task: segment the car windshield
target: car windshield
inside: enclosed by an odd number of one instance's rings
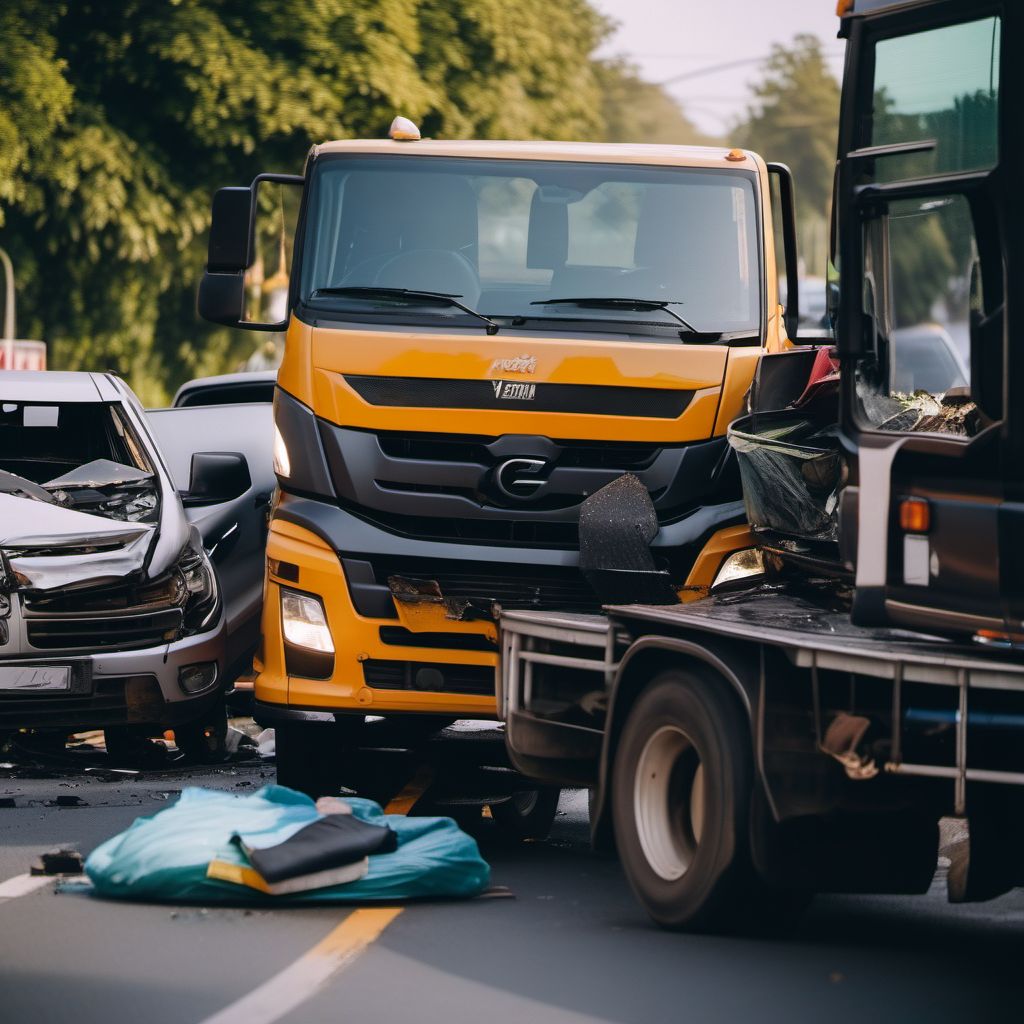
[[[636,335],[682,336],[678,315],[698,333],[757,333],[760,327],[761,277],[754,173],[734,170],[658,168],[648,166],[429,157],[323,157],[314,169],[302,260],[301,302],[358,320],[406,323],[419,319],[482,326],[471,314],[449,303],[417,301],[415,296],[370,294],[371,288],[441,293],[502,324],[551,330],[610,329]]]

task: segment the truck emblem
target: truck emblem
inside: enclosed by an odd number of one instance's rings
[[[547,460],[532,458],[511,458],[500,464],[495,471],[494,479],[498,489],[504,496],[518,500],[530,499],[536,490],[542,486],[545,481],[540,475],[548,465]]]
[[[508,358],[498,358],[494,359],[488,371],[488,375],[496,373],[535,373],[536,367],[536,356],[524,355]]]
[[[535,399],[536,385],[511,381],[495,380],[491,382],[494,390],[495,398],[501,400],[510,400],[531,401]]]

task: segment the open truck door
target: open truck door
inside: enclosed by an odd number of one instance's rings
[[[840,509],[844,558],[857,569],[854,622],[1002,638],[1022,631],[1024,507],[1021,503],[1024,439],[1019,395],[1024,384],[1024,355],[1004,300],[1021,264],[1020,187],[1013,172],[1022,150],[1012,97],[1024,94],[1014,44],[1023,37],[1024,12],[1009,3],[950,0],[928,4],[900,4],[844,21],[850,39],[840,127],[840,169],[837,194],[840,303],[837,337],[843,372],[842,430],[850,470]]]

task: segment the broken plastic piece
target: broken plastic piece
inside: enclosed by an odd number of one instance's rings
[[[44,875],[48,876],[59,875],[79,875],[83,873],[84,867],[84,862],[81,854],[73,846],[61,846],[44,852],[37,861],[31,866],[30,874],[35,876]]]
[[[864,780],[873,778],[878,774],[879,770],[874,759],[859,750],[871,725],[870,719],[840,711],[830,723],[821,742],[821,750],[841,763],[849,778],[855,780]]]

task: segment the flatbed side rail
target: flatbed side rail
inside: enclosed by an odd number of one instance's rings
[[[511,713],[530,710],[533,700],[534,665],[545,665],[585,670],[601,675],[605,687],[610,686],[618,667],[617,648],[625,645],[626,639],[602,616],[547,613],[505,612],[501,616],[501,645],[499,661],[499,705],[505,722],[509,721]],[[542,648],[545,642],[580,648],[579,656],[553,653]]]
[[[1024,666],[979,662],[971,666],[969,658],[920,660],[908,657],[886,661],[879,659],[873,650],[870,657],[852,650],[841,654],[833,650],[816,650],[802,647],[785,651],[795,666],[810,669],[815,732],[820,750],[824,727],[819,689],[819,670],[831,670],[892,680],[892,736],[890,757],[881,768],[888,774],[953,780],[954,786],[954,811],[958,816],[966,814],[966,791],[968,781],[1006,785],[1024,786],[1024,772],[995,770],[968,766],[968,736],[971,694],[985,690],[1024,693]],[[946,765],[907,762],[902,759],[905,724],[903,701],[904,684],[908,682],[957,689],[957,709],[955,715],[955,765]]]

